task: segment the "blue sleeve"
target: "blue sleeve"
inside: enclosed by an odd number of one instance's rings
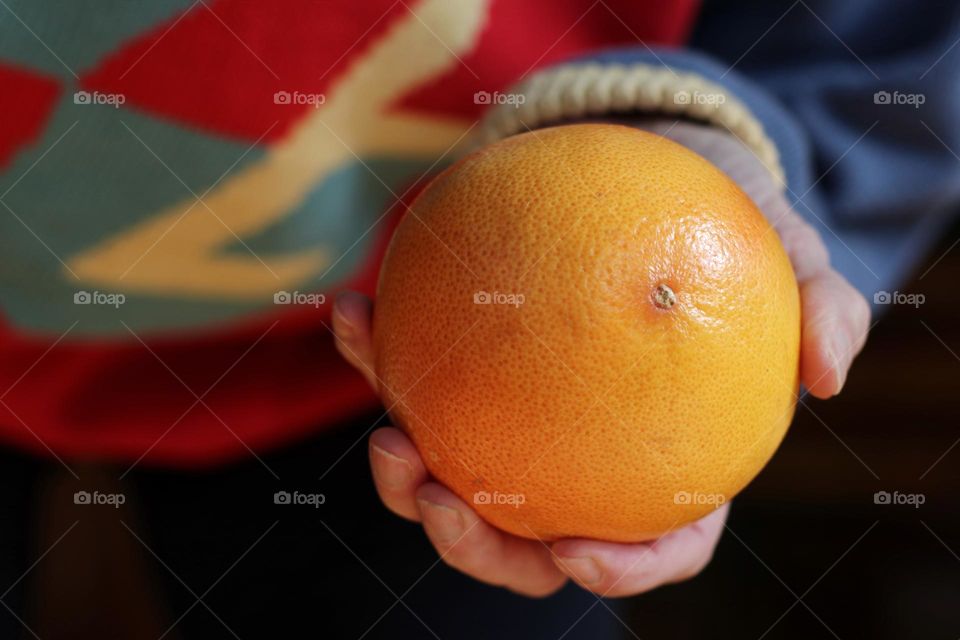
[[[874,4],[869,11],[863,2],[834,3],[809,1],[792,5],[778,2],[752,6],[749,11],[735,6],[707,7],[689,49],[680,51],[641,48],[603,52],[584,61],[596,63],[642,63],[666,65],[678,72],[692,72],[726,87],[753,112],[777,147],[786,176],[786,194],[796,210],[820,231],[836,267],[872,302],[877,291],[897,289],[911,273],[922,274],[931,265],[919,265],[960,206],[960,125],[960,34],[951,7],[924,9],[925,3]]]

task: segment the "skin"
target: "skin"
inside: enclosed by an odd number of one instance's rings
[[[369,444],[370,465],[377,490],[386,507],[401,517],[421,523],[428,538],[446,563],[480,581],[533,597],[549,596],[570,580],[599,595],[610,597],[630,596],[693,577],[708,564],[725,525],[729,504],[700,520],[647,543],[624,544],[585,539],[564,539],[550,544],[512,536],[488,524],[450,490],[431,480],[413,443],[398,428],[386,427],[372,433]],[[802,303],[801,381],[813,396],[825,399],[840,393],[852,362],[865,343],[871,314],[867,302],[829,263],[829,257],[819,234],[790,208],[770,174],[741,142],[723,131],[694,124],[650,121],[637,125],[636,121],[628,123],[664,135],[698,152],[727,173],[751,196],[773,225],[789,255],[797,277]],[[376,388],[372,339],[372,301],[359,293],[347,292],[337,297],[333,313],[333,326],[339,351]]]

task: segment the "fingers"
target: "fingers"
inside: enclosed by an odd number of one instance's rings
[[[441,485],[427,482],[428,474],[412,442],[398,428],[380,428],[371,435],[369,453],[374,482],[380,498],[391,511],[408,519],[422,522],[428,537],[447,564],[481,581],[508,588],[529,596],[542,597],[554,592],[566,582],[566,578],[551,561],[550,551],[541,543],[517,538],[499,530],[483,521],[461,500]]]
[[[776,228],[782,243],[789,257],[798,282],[803,283],[823,271],[829,269],[829,254],[818,232],[797,214],[791,210],[786,201],[778,193],[777,197],[779,204],[778,209],[783,212],[775,214]]]
[[[721,534],[729,506],[724,505],[701,520],[672,532],[653,542],[634,544],[622,544],[582,539],[562,540],[553,544],[554,560],[556,565],[581,586],[603,596],[610,597],[630,596],[649,591],[659,586],[688,579],[701,571],[709,562]]]
[[[370,463],[376,489],[383,503],[394,513],[410,520],[419,521],[420,517],[415,495],[416,491],[427,479],[428,475],[420,457],[413,444],[399,429],[389,427],[379,429],[371,435],[369,443],[369,453]]]
[[[841,392],[853,360],[864,346],[870,323],[870,308],[863,296],[838,273],[830,267],[828,253],[818,232],[795,212],[780,198],[784,212],[776,218],[776,228],[793,266],[800,288],[802,311],[802,333],[800,379],[813,396],[826,399]]]
[[[863,296],[835,271],[828,268],[800,285],[803,320],[801,350],[801,381],[816,398],[828,398],[840,392],[854,358],[864,346],[870,323],[870,308]]]
[[[566,581],[566,576],[552,563],[550,550],[538,541],[522,539],[499,530],[480,519],[470,507],[447,489],[437,483],[426,483],[416,493],[424,528],[429,538],[447,564],[485,583],[505,587],[522,594],[535,597],[542,597],[557,591]]]
[[[337,296],[332,314],[333,330],[336,337],[335,343],[342,356],[364,376],[372,387],[376,390],[377,384],[374,366],[374,355],[372,341],[372,302],[367,296],[354,292],[344,292]]]

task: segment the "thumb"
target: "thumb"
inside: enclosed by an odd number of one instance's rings
[[[368,297],[356,292],[348,291],[339,294],[335,301],[332,315],[333,331],[337,348],[341,355],[366,378],[369,384],[376,390],[377,380],[374,371],[374,353],[372,339],[372,302]]]

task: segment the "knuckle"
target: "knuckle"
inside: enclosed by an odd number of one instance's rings
[[[817,270],[829,264],[829,255],[825,244],[818,231],[809,224],[794,214],[791,221],[782,228],[780,234],[782,242],[788,254],[793,258],[799,255],[805,255],[803,267],[811,274]]]
[[[433,546],[440,555],[440,559],[449,566],[465,573],[470,573],[470,569],[472,562],[472,552],[468,545],[462,540],[441,540],[433,539]]]
[[[869,326],[872,310],[868,301],[844,276],[835,270],[831,270],[830,276],[833,283],[839,292],[838,298],[852,325],[852,329],[859,333],[865,330]]]
[[[439,552],[443,561],[448,565],[462,572],[475,577],[482,572],[485,566],[491,562],[491,558],[495,557],[489,551],[490,546],[482,537],[478,538],[470,533],[468,533],[455,539],[440,539],[432,538],[435,549]]]

